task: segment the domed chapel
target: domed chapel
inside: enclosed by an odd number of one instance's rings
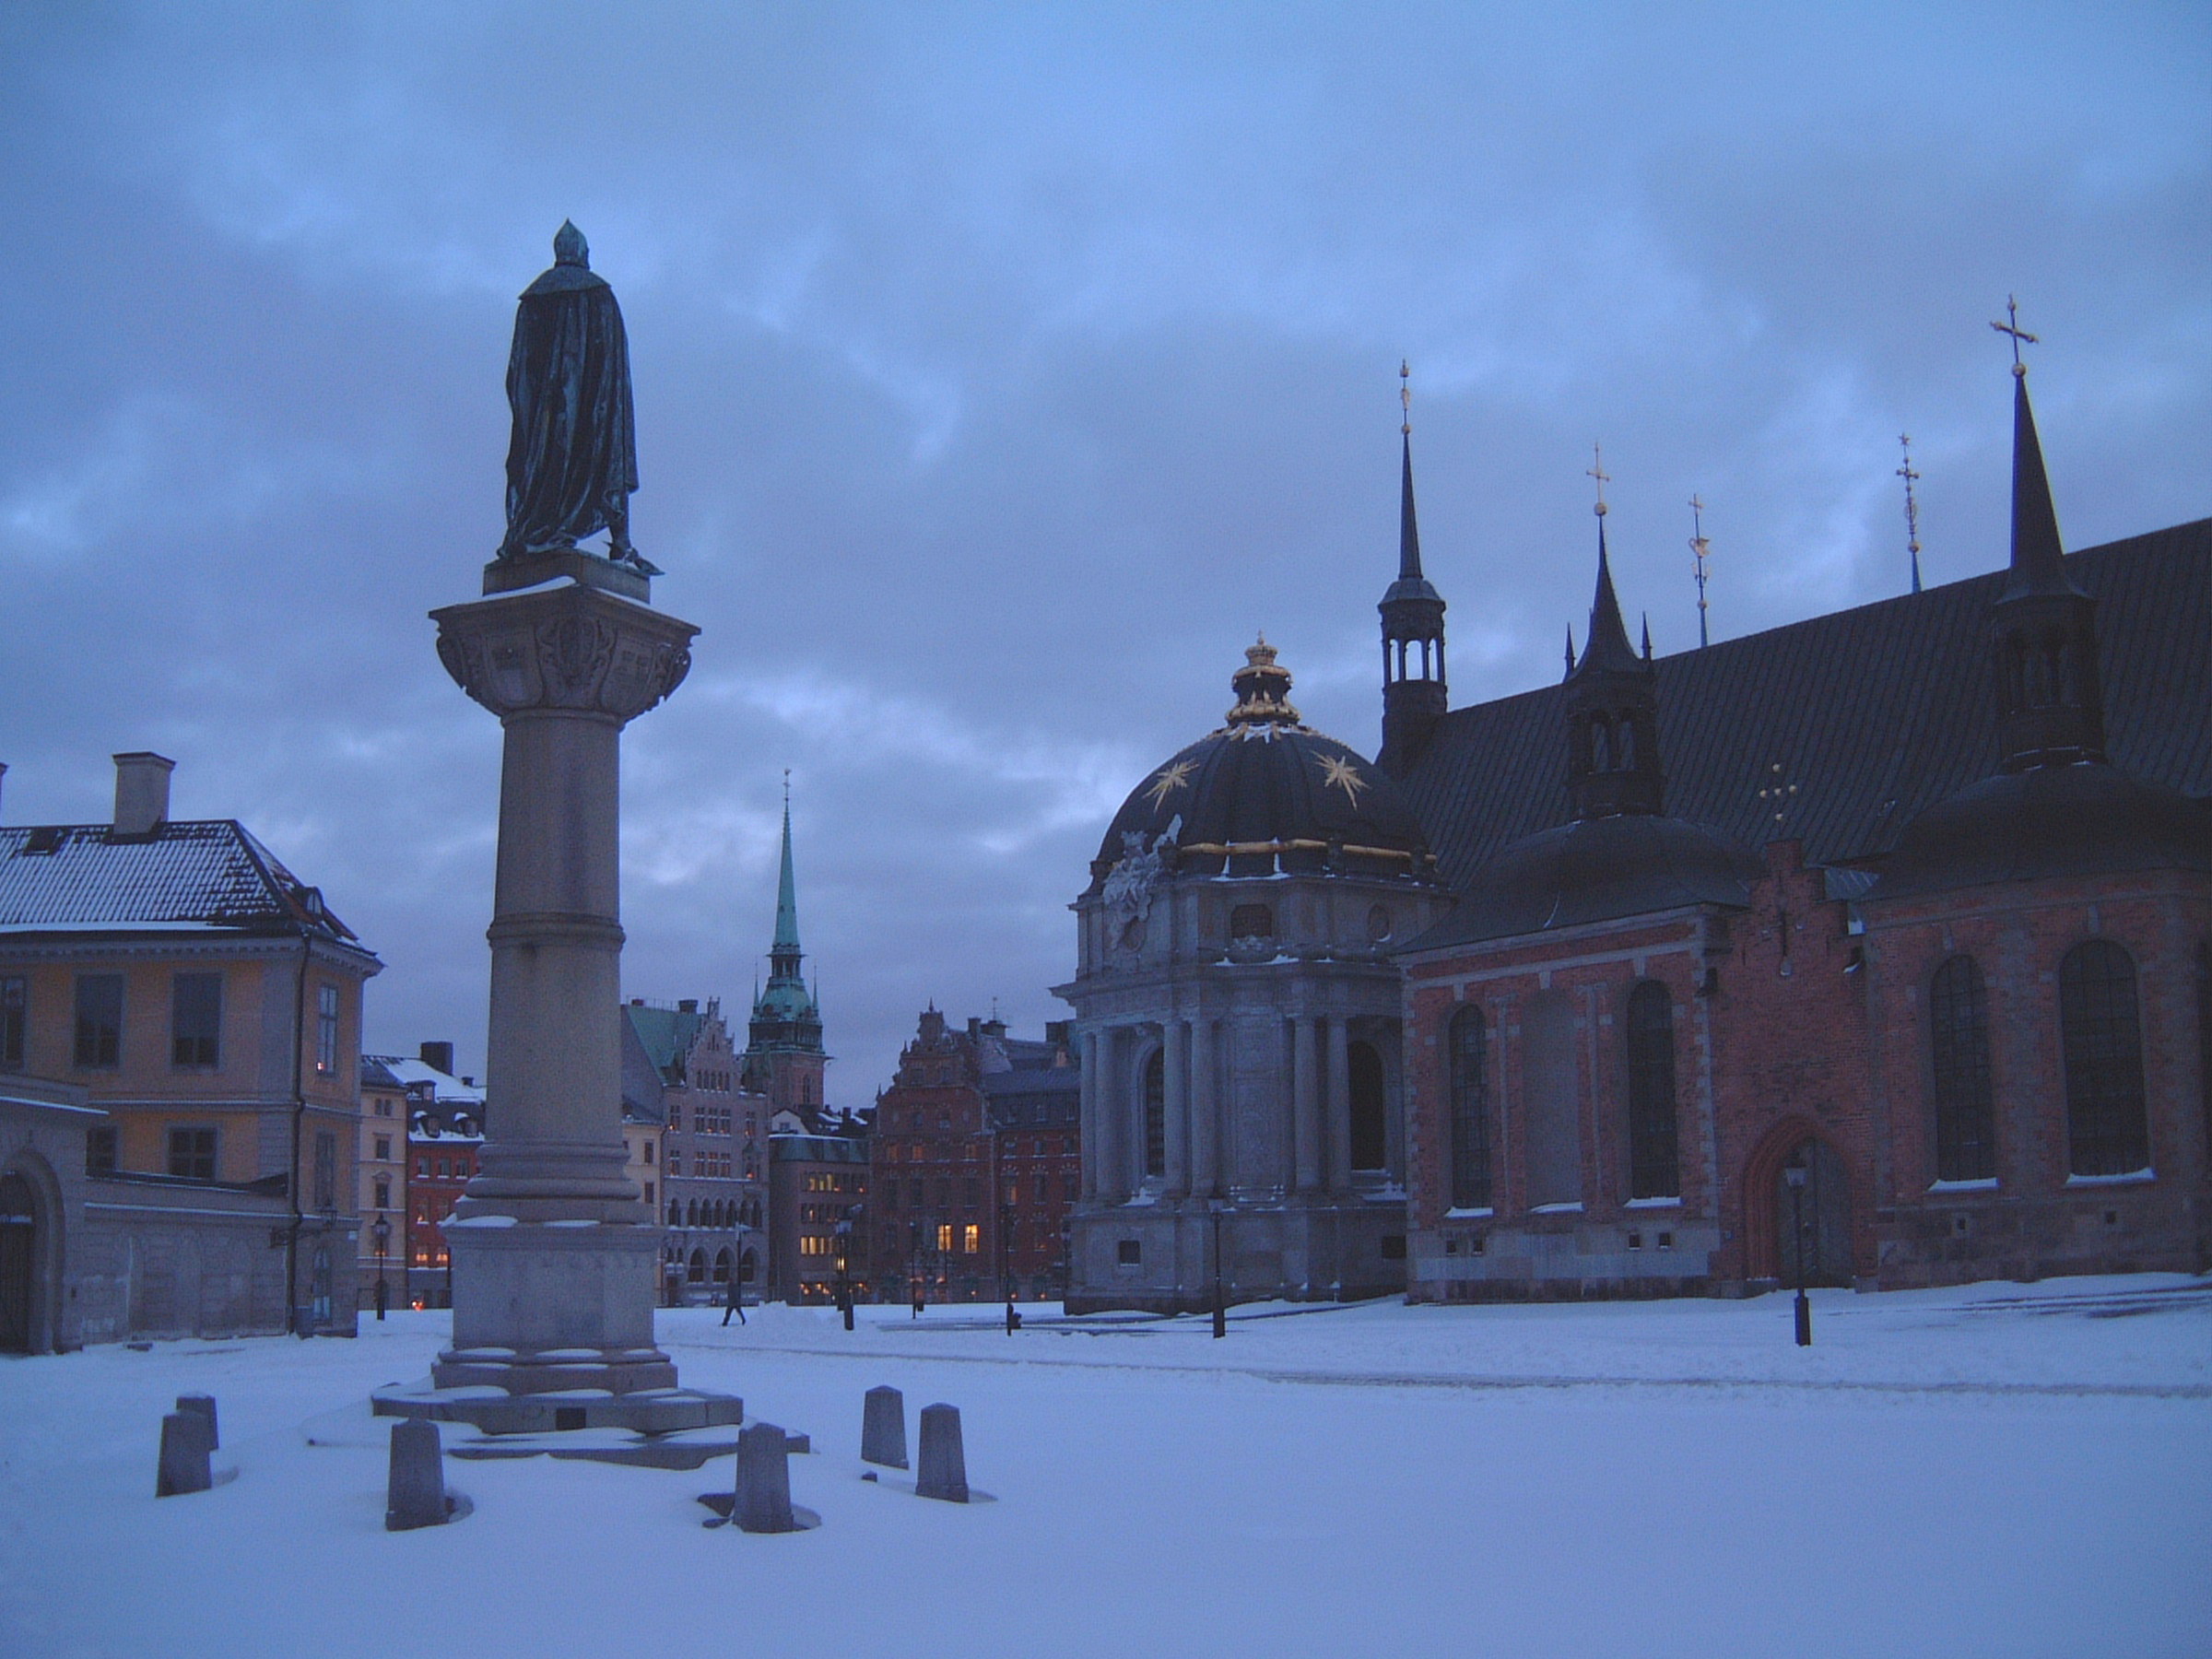
[[[1452,710],[1444,675],[1444,599],[1422,571],[1408,432],[1403,435],[1399,571],[1382,596],[1382,737],[1375,764],[1300,722],[1287,672],[1264,641],[1247,652],[1226,723],[1147,775],[1113,818],[1077,902],[1077,974],[1065,987],[1081,1048],[1084,1191],[1070,1229],[1070,1308],[1205,1308],[1218,1271],[1228,1300],[1331,1300],[1403,1289],[1418,1300],[1748,1293],[1795,1280],[1873,1288],[2212,1265],[2212,519],[2065,555],[2025,380],[2016,356],[2011,553],[1998,571],[1855,608],[1658,658],[1625,627],[1598,504],[1595,587],[1583,649],[1559,685]]]

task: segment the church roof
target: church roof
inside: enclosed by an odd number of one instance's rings
[[[1887,853],[1914,817],[1987,777],[2000,760],[1990,637],[1992,608],[2008,576],[1999,571],[1657,660],[1660,741],[1666,766],[1667,811],[1753,848],[1783,835],[1803,840],[1808,863],[1833,864]],[[2138,778],[2201,800],[2212,791],[2212,520],[2201,520],[2064,557],[2065,576],[2098,602],[2108,751],[2114,765]],[[1510,843],[1568,820],[1564,684],[1459,709],[1447,714],[1400,782],[1453,886],[1464,887],[1482,862]],[[1759,789],[1796,784],[1779,819]]]

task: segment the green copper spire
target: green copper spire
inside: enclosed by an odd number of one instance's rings
[[[798,929],[788,779],[786,772],[776,923],[771,949],[771,974],[766,987],[755,998],[754,1022],[814,1022],[818,1034],[818,1012],[800,971],[803,959]],[[818,1035],[803,1046],[818,1046]]]
[[[778,906],[771,954],[777,975],[795,974],[801,952],[796,916],[795,883],[793,853],[788,780],[786,776],[783,810]],[[787,969],[782,959],[787,956],[791,962]]]

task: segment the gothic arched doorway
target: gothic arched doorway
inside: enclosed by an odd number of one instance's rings
[[[1849,1288],[1854,1277],[1849,1174],[1840,1155],[1823,1140],[1807,1138],[1782,1160],[1773,1179],[1777,1277],[1786,1288],[1798,1283],[1800,1251],[1803,1254],[1804,1284]],[[1789,1171],[1795,1165],[1806,1171],[1801,1200],[1789,1184]]]
[[[1371,1043],[1356,1041],[1348,1045],[1349,1164],[1353,1171],[1370,1171],[1386,1169],[1388,1159],[1384,1070],[1381,1055]]]
[[[11,1171],[0,1181],[0,1351],[24,1353],[32,1352],[35,1321],[34,1299],[38,1252],[38,1205],[31,1185],[20,1173]]]

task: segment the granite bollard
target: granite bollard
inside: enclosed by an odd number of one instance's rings
[[[862,1458],[865,1462],[903,1470],[909,1467],[902,1393],[895,1387],[881,1385],[869,1389],[865,1397]]]
[[[219,1450],[220,1444],[217,1403],[213,1395],[202,1394],[189,1394],[177,1396],[175,1409],[181,1412],[196,1411],[205,1416],[208,1424],[208,1442],[211,1450]]]
[[[957,1406],[941,1403],[925,1406],[921,1413],[918,1481],[916,1490],[919,1497],[966,1504],[971,1497],[966,1475],[960,1416]]]
[[[757,1422],[743,1429],[739,1434],[732,1520],[744,1532],[761,1534],[787,1533],[799,1530],[791,1498],[785,1431],[774,1424]]]
[[[195,1410],[171,1412],[163,1418],[156,1496],[159,1498],[209,1490],[213,1485],[210,1461],[212,1429],[211,1418]]]
[[[395,1422],[391,1434],[385,1527],[390,1531],[402,1531],[445,1524],[450,1515],[443,1480],[441,1441],[437,1423],[420,1418]]]

